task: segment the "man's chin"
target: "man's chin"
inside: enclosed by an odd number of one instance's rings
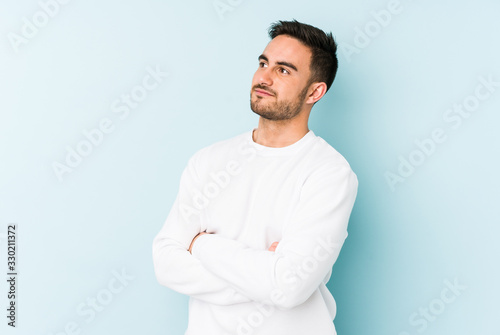
[[[265,119],[273,121],[279,120],[276,117],[276,113],[269,111],[264,111],[260,109],[256,108],[251,108],[254,113]]]
[[[251,101],[251,110],[255,113],[262,116],[262,114],[267,115],[271,113],[272,115],[272,112],[271,112],[265,108],[263,108],[263,107],[259,100],[255,101]]]

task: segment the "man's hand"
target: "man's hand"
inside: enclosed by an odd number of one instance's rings
[[[275,241],[277,242],[273,242],[269,248],[268,251],[270,251],[274,252],[279,243],[280,242]]]
[[[192,253],[192,248],[195,241],[198,237],[204,234],[209,234],[205,232],[201,232],[197,234],[193,239],[189,247],[188,251],[191,253]]]
[[[206,232],[200,232],[194,237],[189,247],[188,251],[191,253],[192,253],[192,248],[196,239],[200,236],[204,234],[210,234]],[[279,243],[280,242],[276,241],[271,244],[271,245],[268,249],[268,251],[274,252],[276,249]]]

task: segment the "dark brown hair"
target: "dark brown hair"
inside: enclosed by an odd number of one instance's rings
[[[333,37],[331,32],[327,34],[321,29],[294,20],[292,21],[279,21],[272,24],[269,29],[269,35],[272,40],[277,36],[282,35],[287,35],[297,39],[302,43],[310,48],[312,53],[310,66],[311,74],[310,83],[315,82],[325,82],[328,90],[332,84],[335,78],[338,67],[338,60],[336,55],[337,45]]]

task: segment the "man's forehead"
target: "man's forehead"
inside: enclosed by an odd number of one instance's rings
[[[286,35],[279,35],[270,41],[264,50],[262,54],[264,56],[271,62],[278,62],[283,61],[292,63],[299,67],[308,67],[312,53],[309,47],[305,45],[297,39]]]

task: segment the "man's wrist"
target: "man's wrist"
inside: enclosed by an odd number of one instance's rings
[[[192,250],[194,245],[194,243],[198,237],[199,237],[204,234],[209,234],[205,232],[201,232],[197,234],[193,239],[189,247],[188,251],[192,254]]]

